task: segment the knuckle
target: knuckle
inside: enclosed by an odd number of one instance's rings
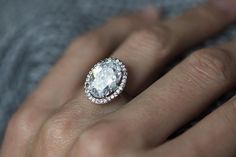
[[[86,132],[82,134],[79,140],[79,149],[81,154],[82,152],[81,156],[90,156],[103,157],[118,156],[118,152],[121,144],[121,140],[124,140],[123,136],[119,127],[109,123],[109,125],[106,121],[105,123],[100,123],[87,130]]]
[[[31,95],[18,111],[12,116],[8,123],[6,131],[6,137],[7,139],[9,135],[11,137],[12,135],[15,136],[19,137],[23,139],[27,139],[29,137],[33,134],[34,134],[37,127],[41,120],[41,118],[40,114],[42,114],[42,112],[45,112],[46,108],[44,108],[40,107],[40,111],[37,107],[43,105],[41,105],[43,102],[32,95]]]
[[[68,136],[70,129],[71,125],[68,119],[59,115],[60,116],[56,115],[49,119],[44,126],[40,135],[40,137],[42,140],[43,144],[52,145],[58,145],[64,141],[68,138]]]
[[[7,129],[7,133],[9,133],[11,135],[18,135],[22,137],[28,136],[32,133],[34,128],[33,126],[34,122],[33,121],[34,113],[27,111],[29,110],[25,110],[20,112],[19,111],[13,115],[8,124]]]
[[[228,53],[227,52],[220,49],[214,48],[209,48],[211,49],[202,50],[196,51],[198,52],[193,53],[189,59],[190,66],[194,68],[195,72],[200,76],[211,81],[225,81],[229,80],[230,74],[229,76],[230,64],[230,57]]]

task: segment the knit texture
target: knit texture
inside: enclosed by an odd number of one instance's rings
[[[2,139],[6,125],[10,117],[20,105],[28,94],[36,87],[38,83],[51,67],[63,53],[66,47],[71,41],[74,38],[84,32],[102,23],[108,18],[114,15],[127,11],[135,10],[145,7],[143,6],[155,5],[164,9],[165,13],[170,16],[177,15],[189,8],[196,5],[202,1],[198,0],[103,0],[101,1],[95,0],[14,0],[0,0],[0,141]],[[222,35],[213,40],[208,41],[207,44],[225,41],[230,39],[236,35],[236,30],[232,27]]]

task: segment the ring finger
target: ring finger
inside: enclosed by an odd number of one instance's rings
[[[164,157],[173,157],[177,156],[186,157],[195,157],[199,156],[208,157],[235,157],[236,153],[235,144],[236,146],[236,123],[235,125],[236,119],[236,96],[228,102],[206,117],[195,126],[177,138],[170,141],[158,148],[147,152],[142,156],[147,157],[159,156]]]

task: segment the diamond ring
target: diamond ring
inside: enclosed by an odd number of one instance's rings
[[[115,98],[120,94],[121,94],[125,87],[127,81],[127,77],[128,75],[127,70],[125,66],[119,59],[113,58],[105,58],[107,59],[102,60],[96,64],[94,66],[90,71],[88,75],[87,76],[85,83],[85,92],[89,100],[94,103],[99,104],[105,104],[109,102]]]

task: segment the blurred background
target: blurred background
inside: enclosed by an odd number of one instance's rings
[[[204,0],[101,0],[103,1],[95,0],[0,0],[0,142],[3,136],[5,127],[9,118],[15,111],[29,93],[35,88],[37,84],[50,68],[63,53],[65,49],[72,39],[104,22],[108,18],[126,11],[130,11],[140,9],[150,5],[162,8],[166,16],[174,16],[179,14],[185,10],[200,3],[204,2]],[[220,35],[202,44],[201,46],[232,39],[236,34],[236,29],[232,26]]]

